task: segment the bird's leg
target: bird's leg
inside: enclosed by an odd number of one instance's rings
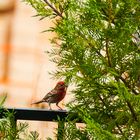
[[[59,109],[59,110],[63,110],[58,104],[57,102],[56,105]]]
[[[49,110],[52,110],[51,105],[51,103],[49,103]]]

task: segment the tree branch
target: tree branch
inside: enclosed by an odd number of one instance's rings
[[[127,98],[126,98],[124,93],[123,92],[124,99],[132,115],[132,118],[136,121],[138,122],[138,120],[137,116],[133,107]]]
[[[126,87],[128,87],[131,91],[132,89],[132,92],[136,95],[138,95],[138,93],[133,89],[131,87],[125,80],[123,77],[120,77],[121,81],[122,80]]]
[[[135,112],[132,106],[129,101],[126,100],[127,105],[131,113],[133,118],[134,118],[135,121],[138,121],[137,116],[135,113]]]
[[[54,7],[47,1],[49,0],[44,0],[44,1],[56,14],[62,18],[63,18],[62,14]]]
[[[109,41],[108,37],[107,39],[106,37],[106,53],[108,61],[108,64],[110,68],[112,66],[111,61],[111,60],[108,47]]]
[[[112,9],[112,0],[108,0],[107,2],[109,3],[108,16],[108,29],[111,28],[112,16],[113,16]],[[108,61],[108,64],[110,68],[112,66],[111,59],[109,51],[109,41],[110,41],[107,35],[105,42],[106,42],[106,53]]]
[[[118,129],[122,135],[124,135],[123,132],[117,122],[115,120],[115,124]],[[108,109],[108,104],[107,106],[103,99],[99,94],[98,96],[99,98],[105,107],[106,106]],[[115,119],[113,115],[112,114],[108,114],[106,115],[110,118],[111,117],[113,119]]]

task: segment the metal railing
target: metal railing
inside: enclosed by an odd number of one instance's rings
[[[14,112],[15,126],[18,119],[19,120],[26,120],[43,121],[47,121],[58,122],[58,129],[57,136],[57,140],[62,140],[63,138],[64,122],[65,120],[66,122],[66,117],[68,116],[68,112],[63,110],[54,110],[38,109],[31,109],[11,108],[6,109],[10,112]],[[4,113],[7,110],[3,109],[2,109],[0,114],[0,118],[2,118]],[[58,117],[59,119],[61,121],[58,121]],[[80,122],[79,120],[78,122]]]

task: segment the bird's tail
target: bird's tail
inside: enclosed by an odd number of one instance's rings
[[[43,100],[42,100],[35,102],[31,103],[31,105],[34,104],[38,104],[43,102]]]

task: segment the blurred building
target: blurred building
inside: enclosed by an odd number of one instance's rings
[[[50,62],[48,56],[44,51],[51,49],[51,45],[49,41],[54,35],[53,33],[41,33],[42,31],[47,29],[51,26],[53,26],[52,22],[48,19],[40,21],[38,17],[33,17],[36,13],[34,9],[30,6],[23,2],[19,0],[0,0],[0,96],[7,94],[7,99],[5,105],[6,107],[19,108],[43,108],[48,106],[44,104],[37,106],[32,106],[30,105],[32,102],[42,98],[45,94],[53,88],[57,81],[53,81],[48,73],[50,71],[55,70],[55,64]],[[57,126],[52,123],[41,123],[34,122],[36,123],[31,123],[31,131],[35,130],[39,131],[42,139],[45,139],[45,136],[54,136],[53,128]],[[63,103],[67,102],[68,98],[66,98],[64,102],[60,103],[63,108]],[[56,110],[55,106],[52,107]]]

